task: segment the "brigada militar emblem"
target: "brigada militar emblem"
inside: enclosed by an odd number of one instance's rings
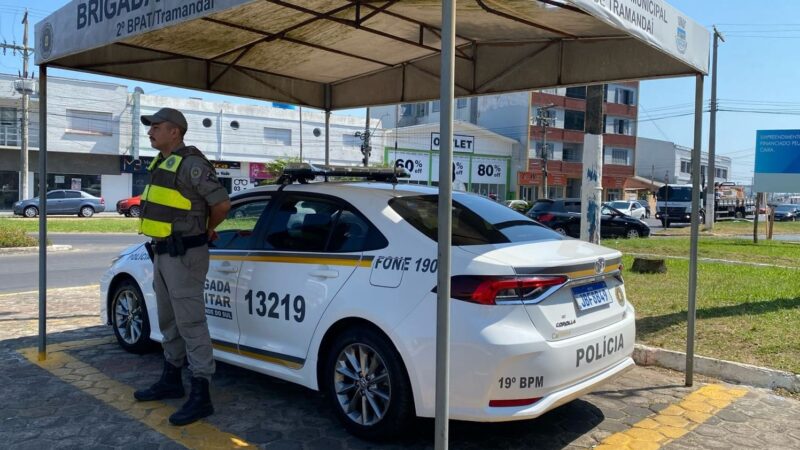
[[[49,58],[52,52],[53,40],[53,29],[52,25],[48,21],[44,26],[40,42],[41,55],[43,59]]]
[[[687,30],[686,32],[687,22],[684,17],[678,16],[678,26],[676,32],[676,42],[677,48],[681,54],[685,53],[688,45],[687,38]]]
[[[173,167],[175,163],[175,158],[173,157],[171,157],[167,159],[165,163],[167,168],[171,168]]]

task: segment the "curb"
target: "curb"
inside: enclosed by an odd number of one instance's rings
[[[788,372],[751,365],[699,356],[694,357],[694,367],[695,373],[731,382],[764,388],[774,389],[779,388],[796,393],[800,392],[800,375]],[[685,371],[686,361],[686,353],[673,351],[636,344],[634,349],[633,358],[637,365],[644,366],[649,366],[653,365],[678,371]]]
[[[39,251],[39,246],[34,246],[32,247],[22,247],[0,248],[0,255],[12,254],[23,253],[34,253]],[[47,251],[49,252],[68,251],[73,249],[72,245],[51,245],[47,247]]]

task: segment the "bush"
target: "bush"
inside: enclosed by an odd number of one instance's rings
[[[0,226],[0,248],[17,247],[26,247],[38,245],[38,240],[29,236],[27,236],[23,230],[19,228],[14,228],[6,226]]]

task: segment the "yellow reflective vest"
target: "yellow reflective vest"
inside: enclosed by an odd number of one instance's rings
[[[182,195],[177,188],[177,182],[179,170],[184,158],[191,155],[205,157],[197,148],[189,146],[173,151],[166,159],[155,158],[148,168],[150,175],[150,181],[141,195],[141,209],[139,229],[139,233],[154,238],[165,238],[173,234],[173,224],[176,220],[188,216],[192,208],[191,200]]]

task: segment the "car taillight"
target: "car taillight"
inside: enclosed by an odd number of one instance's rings
[[[105,202],[103,197],[102,197],[100,197],[100,204],[103,204],[104,206]]]
[[[495,276],[476,276],[463,275],[451,277],[451,298],[486,305],[496,305],[497,301],[512,300],[522,301],[536,299],[550,287],[562,285],[568,281],[567,276],[525,276],[517,277]]]
[[[545,214],[542,214],[536,219],[540,222],[547,222],[551,221],[556,217],[552,214],[548,213],[543,213]]]

